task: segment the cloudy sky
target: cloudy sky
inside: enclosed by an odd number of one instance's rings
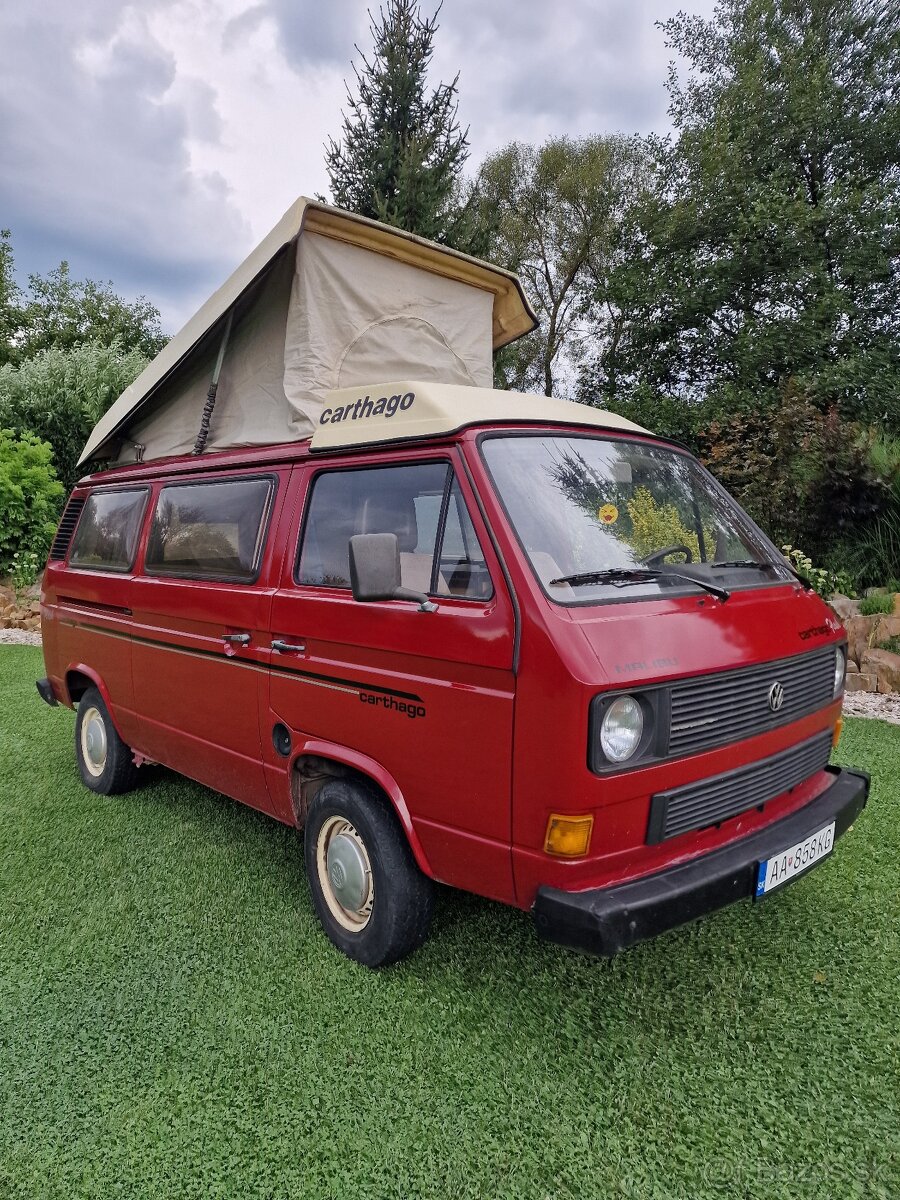
[[[110,280],[123,296],[147,295],[161,308],[167,332],[173,333],[301,194],[328,193],[322,146],[328,136],[338,134],[354,42],[369,50],[367,0],[92,0],[8,0],[0,9],[0,227],[12,228],[18,273],[44,272],[66,257],[77,275]],[[471,165],[511,139],[537,142],[556,134],[665,131],[668,127],[664,83],[669,53],[655,23],[682,8],[710,16],[714,0],[444,0],[436,42],[434,80],[460,74],[460,117],[470,127]]]

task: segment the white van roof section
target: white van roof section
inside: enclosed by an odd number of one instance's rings
[[[503,423],[561,425],[576,425],[613,431],[648,433],[644,428],[617,414],[582,404],[543,396],[490,389],[438,384],[425,381],[403,381],[365,389],[344,389],[329,393],[311,441],[311,451],[368,446],[389,441],[431,437],[455,432],[467,426]]]
[[[270,444],[308,437],[315,431],[327,391],[405,375],[482,386],[491,382],[491,353],[533,329],[537,322],[515,274],[392,227],[302,197],[101,418],[85,446],[80,462],[101,458],[124,462],[192,452],[216,362],[224,346],[219,386],[207,442],[208,450]]]

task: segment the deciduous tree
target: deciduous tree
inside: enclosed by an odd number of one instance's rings
[[[615,358],[613,388],[607,365],[596,366],[587,386],[626,395],[647,391],[716,402],[723,411],[772,405],[787,384],[800,388],[823,412],[836,405],[844,416],[900,424],[900,14],[895,0],[720,0],[712,22],[682,14],[662,24],[669,44],[690,66],[686,78],[670,74],[671,116],[678,136],[661,157],[656,203],[646,206],[631,258],[613,282],[618,303],[635,311]]]
[[[617,342],[623,314],[608,302],[608,278],[622,248],[620,232],[625,212],[643,185],[647,150],[639,138],[597,137],[583,139],[555,138],[538,147],[516,142],[488,157],[478,172],[474,193],[481,224],[487,231],[488,257],[519,274],[541,321],[540,328],[501,353],[496,361],[498,384],[518,390],[567,393],[573,366],[590,346],[596,354]]]

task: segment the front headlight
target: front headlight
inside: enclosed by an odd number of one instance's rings
[[[836,697],[840,694],[844,686],[846,671],[846,655],[843,647],[837,647],[835,654],[834,695]]]
[[[614,763],[624,762],[634,755],[641,743],[644,727],[643,711],[638,701],[632,696],[626,695],[618,698],[610,705],[603,717],[600,732],[600,746],[607,760]]]

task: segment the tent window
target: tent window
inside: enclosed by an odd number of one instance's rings
[[[252,582],[258,574],[264,541],[266,521],[274,486],[272,478],[243,478],[164,486],[160,493],[150,532],[145,565],[147,573],[173,575],[186,578]]]

